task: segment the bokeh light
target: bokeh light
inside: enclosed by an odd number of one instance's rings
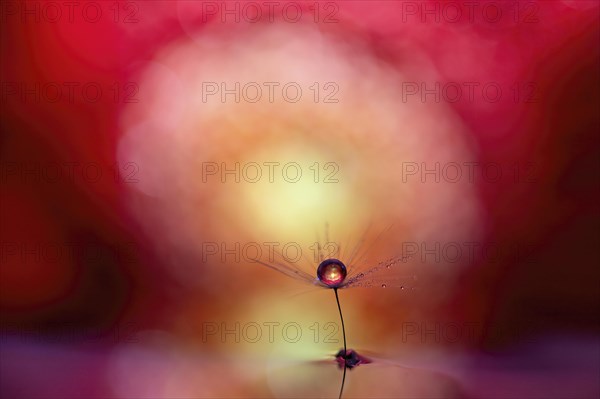
[[[413,1],[250,2],[130,1],[72,3],[31,1],[0,3],[1,237],[0,268],[0,395],[4,397],[125,398],[338,397],[342,373],[333,357],[343,345],[334,291],[317,283],[316,269],[323,259],[335,256],[348,267],[348,280],[365,274],[360,283],[339,288],[349,347],[374,361],[348,371],[343,397],[446,398],[597,397],[600,392],[598,249],[599,231],[598,94],[600,62],[597,1],[510,2],[486,1],[465,2]]]

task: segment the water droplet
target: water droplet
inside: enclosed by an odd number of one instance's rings
[[[382,288],[386,288],[387,287],[386,284],[382,284],[381,286]]]
[[[344,280],[346,278],[347,272],[345,265],[340,261],[336,259],[328,259],[320,263],[317,269],[317,278],[322,282],[329,287],[338,287]]]

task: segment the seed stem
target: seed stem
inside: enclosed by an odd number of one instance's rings
[[[344,363],[343,376],[338,399],[341,399],[344,387],[346,375],[347,367],[346,359],[347,351],[346,338],[345,327],[341,308],[338,295],[337,288],[333,288],[335,294],[336,300],[342,326],[343,339],[344,349],[343,353]]]

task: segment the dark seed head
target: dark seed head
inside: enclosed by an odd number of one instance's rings
[[[334,356],[337,362],[340,369],[344,369],[344,366],[349,369],[352,369],[357,366],[363,364],[367,364],[372,363],[372,360],[360,355],[355,351],[351,349],[344,351],[344,349],[340,349],[340,351]]]

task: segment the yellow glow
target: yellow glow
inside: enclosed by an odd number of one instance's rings
[[[461,121],[447,105],[402,98],[402,82],[435,78],[407,67],[406,71],[390,67],[361,46],[352,47],[310,25],[268,26],[246,31],[222,31],[220,26],[208,26],[194,39],[175,42],[156,55],[146,74],[140,77],[146,91],[152,94],[153,101],[126,108],[121,122],[124,134],[119,145],[120,162],[135,162],[140,168],[139,183],[130,187],[154,199],[132,206],[143,225],[154,235],[162,238],[159,244],[166,255],[177,247],[204,259],[202,242],[278,242],[280,251],[286,243],[298,244],[307,258],[314,254],[312,247],[316,241],[324,242],[325,223],[330,224],[329,238],[341,242],[348,256],[368,230],[367,243],[371,243],[392,223],[397,234],[389,234],[370,247],[379,251],[379,256],[397,256],[402,241],[469,242],[480,233],[482,212],[475,186],[466,179],[455,182],[427,179],[421,174],[408,174],[407,166],[431,169],[433,165],[473,162],[476,149],[465,138]],[[272,102],[266,94],[257,102],[218,95],[204,96],[206,83],[231,88],[249,82],[293,82],[303,88],[304,94],[298,102],[284,100],[280,93]],[[279,163],[272,182],[264,173],[260,181],[224,181],[218,173],[204,180],[203,164],[210,163],[228,168],[263,162]],[[299,165],[303,177],[294,183],[283,178],[282,166],[293,163]],[[199,280],[193,271],[169,264],[185,284]],[[335,102],[324,102],[328,82],[335,88]],[[325,182],[330,161],[338,170],[332,183]],[[213,268],[217,280],[226,268]],[[295,182],[295,171],[289,168],[287,177]],[[315,99],[315,81],[322,90]],[[155,117],[167,109],[167,118]],[[320,172],[316,180],[314,167]]]
[[[332,267],[328,270],[328,274],[327,278],[331,280],[337,280],[341,275],[339,267],[335,266],[337,267]]]
[[[320,182],[316,183],[312,180],[312,176],[304,176],[300,181],[293,183],[283,181],[272,183],[264,183],[253,185],[247,185],[244,190],[244,198],[250,205],[246,210],[253,213],[256,218],[256,222],[272,232],[280,235],[290,231],[295,231],[298,239],[298,232],[308,228],[307,233],[312,234],[314,228],[322,226],[325,220],[337,225],[346,215],[349,215],[361,207],[357,200],[348,200],[355,197],[349,184],[337,183],[328,184]],[[302,162],[304,169],[314,161]]]

